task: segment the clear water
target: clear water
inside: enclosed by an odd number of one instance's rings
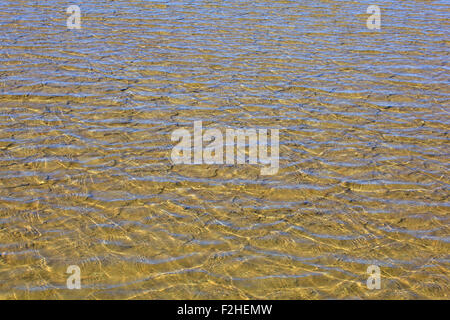
[[[81,7],[81,30],[67,30],[67,1],[0,1],[0,297],[11,299],[105,298],[174,299],[270,298],[279,299],[382,298],[386,299],[449,298],[449,32],[449,1],[377,1],[381,9],[381,30],[369,30],[366,26],[368,1],[87,1],[71,1]],[[180,127],[191,128],[195,120],[202,120],[204,128],[278,128],[280,132],[280,171],[274,176],[261,176],[258,165],[172,165],[169,159],[172,147],[171,132]],[[78,265],[81,270],[81,290],[67,290],[67,266]],[[366,284],[370,264],[381,268],[381,290],[368,290]]]

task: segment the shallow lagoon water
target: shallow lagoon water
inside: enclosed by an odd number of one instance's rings
[[[379,1],[382,17],[381,30],[366,29],[368,1],[107,1],[71,2],[81,7],[81,30],[67,30],[67,1],[4,1],[0,2],[0,298],[173,299],[333,299],[338,298],[449,299],[449,78],[449,6],[447,1]],[[280,132],[280,169],[276,175],[262,176],[258,165],[174,165],[170,162],[171,134],[177,128],[191,128],[200,119],[205,128],[278,128]],[[67,266],[80,266],[82,290],[66,289]],[[366,284],[370,264],[381,267],[381,290],[369,290]]]

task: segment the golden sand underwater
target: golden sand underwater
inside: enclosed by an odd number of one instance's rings
[[[67,1],[5,1],[0,4],[0,298],[7,299],[400,299],[449,299],[450,242],[449,227],[449,35],[450,7],[447,1],[381,1],[381,30],[371,30],[366,27],[368,1],[109,1],[73,1],[81,7],[81,29],[67,29]],[[279,129],[279,171],[272,175],[262,175],[260,164],[175,164],[169,160],[174,143],[170,135],[178,128],[192,129],[195,121],[202,121],[203,129],[260,128]],[[367,285],[369,265],[381,268],[381,289],[370,290]],[[80,267],[81,290],[67,289],[68,266]]]

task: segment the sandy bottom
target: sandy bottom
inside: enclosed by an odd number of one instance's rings
[[[179,1],[175,3],[95,0],[81,3],[81,30],[66,30],[66,1],[4,1],[0,7],[0,298],[211,299],[233,298],[308,299],[357,298],[410,299],[449,299],[449,97],[449,8],[445,1],[383,1],[381,31],[366,29],[367,1],[225,1]],[[170,158],[172,148],[171,133],[178,128],[192,129],[194,121],[203,121],[204,128],[276,128],[280,130],[280,169],[276,175],[262,176],[260,165],[172,165]],[[368,265],[381,267],[381,290],[369,290],[366,285]],[[81,271],[81,290],[68,290],[66,269],[77,264]]]

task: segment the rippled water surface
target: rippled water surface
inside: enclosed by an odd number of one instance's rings
[[[217,299],[226,298],[317,299],[350,298],[426,298],[449,299],[449,96],[449,32],[450,4],[446,1],[377,1],[381,9],[381,31],[366,28],[368,1],[99,1],[71,1],[81,7],[81,30],[67,30],[67,1],[0,1],[0,298],[64,298]],[[259,165],[172,165],[169,159],[172,148],[171,133],[178,128],[190,128],[199,119],[205,128],[278,128],[280,132],[280,170],[273,176],[261,176]],[[66,290],[67,266],[80,266],[82,290]],[[381,267],[381,289],[370,291],[366,286],[368,265]]]

